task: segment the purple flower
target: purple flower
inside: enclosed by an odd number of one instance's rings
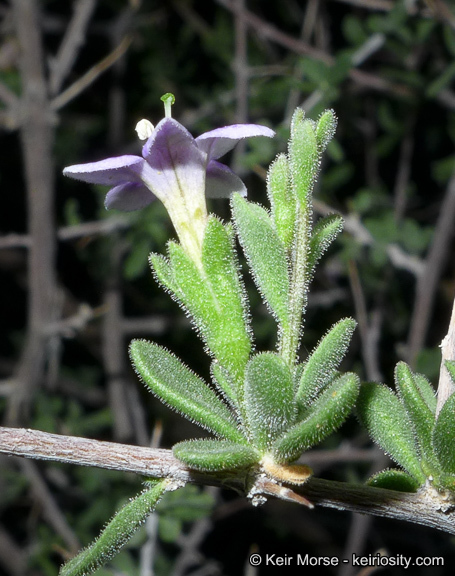
[[[154,128],[150,125],[151,133],[142,149],[142,156],[128,155],[110,158],[98,162],[69,166],[63,170],[64,175],[90,183],[111,186],[105,200],[105,207],[127,211],[138,210],[148,205],[157,197],[162,201],[168,211],[182,244],[192,251],[201,247],[207,214],[205,197],[228,197],[235,192],[246,195],[245,185],[227,166],[218,162],[218,158],[228,152],[243,138],[258,136],[274,137],[274,132],[267,127],[250,124],[225,126],[205,133],[195,139],[181,124],[171,117],[166,117]]]

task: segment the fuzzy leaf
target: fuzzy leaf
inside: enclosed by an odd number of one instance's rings
[[[416,440],[420,447],[422,455],[430,466],[434,460],[434,456],[432,444],[432,432],[435,422],[434,414],[430,409],[422,396],[411,371],[407,364],[403,362],[399,362],[396,367],[395,372],[395,381],[397,390],[400,397],[412,423],[417,436]],[[437,466],[437,462],[433,463]]]
[[[294,396],[294,386],[291,371],[283,359],[275,353],[267,352],[256,355],[249,361],[245,373],[245,393],[244,398],[247,424],[252,438],[252,442],[257,449],[263,452],[267,450],[279,435],[283,433],[294,421],[296,414]]]
[[[232,201],[232,208],[240,242],[247,258],[256,284],[263,298],[274,316],[283,327],[289,324],[289,287],[288,266],[285,248],[272,224],[270,217],[266,210],[262,207],[244,200],[240,195],[234,194]]]
[[[222,395],[232,407],[237,407],[239,403],[238,399],[236,382],[225,368],[218,363],[218,361],[214,360],[211,365],[211,374],[215,385]]]
[[[130,355],[134,368],[143,381],[160,400],[193,422],[220,436],[234,441],[245,442],[245,438],[238,429],[237,424],[229,409],[208,386],[204,381],[195,374],[170,352],[154,343],[143,340],[134,340],[130,346]]]
[[[248,327],[248,312],[245,292],[239,276],[239,267],[233,247],[233,236],[232,229],[225,227],[216,217],[210,217],[206,229],[203,244],[202,259],[204,270],[206,274],[218,313],[216,324],[209,323],[210,339],[210,347],[218,361],[239,378],[243,380],[243,372],[251,351],[250,333]]]
[[[291,134],[289,144],[289,157],[291,178],[294,195],[295,194],[305,212],[310,210],[311,200],[310,196],[314,186],[319,169],[320,161],[320,155],[314,121],[304,118],[304,111],[298,107],[293,115],[291,125]]]
[[[357,410],[360,421],[375,442],[400,465],[415,478],[420,485],[426,481],[420,465],[420,455],[415,440],[413,427],[407,412],[399,398],[385,385],[374,383],[364,383],[361,387],[357,405]]]
[[[211,294],[207,294],[207,287],[204,276],[202,272],[179,244],[175,242],[168,242],[168,248],[169,260],[172,268],[173,280],[175,288],[175,295],[191,316],[196,325],[209,346],[208,341],[210,337],[209,328],[217,323],[218,315],[218,310]]]
[[[413,375],[416,384],[424,401],[433,415],[436,411],[437,401],[437,397],[435,391],[433,387],[427,378],[423,374],[415,373]]]
[[[451,360],[446,360],[444,364],[448,371],[452,381],[455,385],[455,361]]]
[[[313,230],[310,242],[310,251],[308,259],[308,269],[311,276],[313,275],[317,263],[322,256],[343,229],[343,219],[337,215],[330,215],[318,220]]]
[[[292,192],[290,185],[287,157],[281,153],[270,166],[267,177],[267,191],[271,206],[271,216],[275,229],[283,244],[288,251],[291,248],[294,237],[296,214],[296,199]]]
[[[119,510],[94,542],[65,564],[59,572],[60,576],[85,576],[91,574],[116,555],[143,523],[155,507],[158,501],[169,487],[170,483],[168,479],[156,481],[148,481],[149,488],[132,500]]]
[[[246,313],[243,308],[243,301],[239,301],[240,286],[237,273],[232,247],[220,223],[213,219],[213,226],[208,226],[209,246],[215,248],[219,257],[222,253],[222,259],[217,265],[206,253],[211,249],[206,246],[207,234],[204,239],[203,248],[203,259],[209,271],[200,270],[180,245],[173,242],[168,243],[169,257],[172,268],[176,297],[192,318],[213,356],[235,376],[237,383],[243,382],[243,373],[251,345],[246,324]],[[229,295],[225,287],[229,286],[229,291],[234,290]],[[229,322],[233,313],[232,326]],[[220,290],[225,290],[224,295]]]
[[[319,443],[342,424],[354,406],[359,390],[359,380],[356,374],[347,373],[338,377],[315,401],[306,415],[305,419],[296,424],[275,442],[273,449],[273,457],[276,462],[282,464],[291,462],[299,457],[302,452]]]
[[[411,476],[402,470],[392,469],[386,469],[376,474],[368,480],[367,484],[374,487],[382,488],[405,492],[416,492],[419,487],[418,482]]]
[[[455,494],[455,472],[454,474],[446,473],[441,473],[438,477],[438,486],[450,491]]]
[[[178,293],[178,288],[173,279],[172,267],[171,266],[169,260],[160,254],[151,253],[149,257],[149,262],[157,281],[162,284],[165,288],[173,293]]]
[[[455,441],[454,437],[455,431],[455,394],[452,394],[443,405],[436,421],[433,433],[433,445],[439,461],[444,471],[451,474],[455,474]]]
[[[299,382],[296,397],[299,407],[303,408],[307,407],[313,402],[320,392],[334,378],[337,369],[347,351],[351,339],[357,323],[351,318],[346,318],[336,323],[326,334],[320,341],[307,360],[303,368]]]
[[[333,137],[335,133],[337,124],[337,118],[334,111],[332,109],[328,109],[323,112],[320,117],[317,123],[316,130],[316,138],[318,145],[320,153],[324,152],[328,144]]]
[[[175,456],[190,468],[202,471],[213,472],[237,469],[251,466],[259,461],[260,457],[258,453],[252,448],[244,444],[240,444],[224,440],[201,439],[181,442],[173,446],[173,452]]]

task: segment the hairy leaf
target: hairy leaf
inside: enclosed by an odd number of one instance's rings
[[[377,444],[421,484],[425,482],[425,477],[420,465],[420,455],[415,439],[415,432],[413,426],[406,410],[399,398],[385,385],[370,382],[362,384],[357,404],[357,410],[360,421]]]
[[[289,144],[289,156],[291,180],[294,193],[300,202],[301,206],[305,212],[311,211],[311,193],[313,189],[319,169],[320,161],[320,155],[314,121],[304,118],[304,110],[297,108],[293,116],[291,124],[291,134]]]
[[[94,542],[65,564],[60,571],[60,576],[85,576],[94,572],[110,559],[115,556],[144,522],[149,514],[153,511],[158,501],[170,486],[169,480],[148,481],[149,488],[132,500],[119,510]]]
[[[328,144],[333,137],[335,133],[337,124],[337,118],[334,111],[332,109],[328,109],[323,112],[320,117],[317,123],[316,128],[316,138],[320,153],[324,152]]]
[[[296,199],[292,191],[290,183],[287,157],[281,153],[270,166],[267,178],[267,189],[271,207],[271,216],[275,229],[285,248],[289,250],[293,244],[296,216]]]
[[[211,365],[211,373],[214,384],[219,391],[232,407],[238,408],[239,402],[236,382],[226,369],[218,363],[218,361],[214,360]]]
[[[224,440],[200,439],[196,440],[183,441],[174,445],[173,450],[174,455],[185,464],[191,468],[202,471],[213,472],[237,469],[251,466],[259,461],[260,457],[258,453],[252,448],[246,445]]]
[[[289,283],[287,258],[285,249],[272,223],[269,215],[263,207],[246,201],[240,195],[234,194],[232,201],[232,207],[240,242],[247,258],[256,284],[265,302],[276,319],[283,327],[289,324]]]
[[[312,277],[317,263],[322,256],[343,229],[343,219],[337,215],[330,215],[323,218],[319,219],[314,228],[311,236],[308,263],[309,273]]]
[[[437,397],[435,391],[433,387],[427,378],[423,374],[415,373],[413,375],[416,384],[424,401],[433,415],[436,411],[437,401]]]
[[[238,429],[236,421],[228,408],[208,386],[202,379],[195,374],[170,352],[154,343],[143,340],[134,340],[130,346],[130,355],[135,370],[152,391],[161,401],[200,426],[220,436],[234,441],[245,442],[245,438]]]
[[[350,318],[346,318],[336,323],[326,334],[320,341],[307,360],[302,370],[298,386],[296,397],[299,408],[305,408],[311,405],[320,392],[334,378],[337,369],[347,351],[351,338],[356,326],[356,322]]]
[[[445,366],[447,369],[451,378],[452,381],[455,385],[455,361],[451,360],[446,360],[445,362]]]
[[[433,445],[439,461],[444,471],[451,474],[455,474],[455,444],[454,440],[455,420],[455,394],[452,394],[443,405],[436,421],[433,433]]]
[[[347,373],[338,377],[317,399],[312,405],[305,418],[291,428],[276,441],[273,447],[273,458],[278,463],[284,463],[291,462],[299,457],[302,452],[319,443],[342,424],[354,406],[359,390],[359,378],[354,373]]]
[[[250,331],[248,325],[248,313],[246,295],[239,274],[239,267],[233,247],[233,236],[232,229],[225,227],[216,217],[210,217],[206,229],[203,242],[202,261],[209,288],[218,313],[216,321],[207,323],[210,334],[210,346],[216,358],[239,379],[243,379],[243,372],[251,351]]]
[[[163,285],[167,290],[176,295],[178,294],[178,288],[174,281],[173,276],[172,268],[168,259],[163,256],[164,255],[152,253],[149,257],[149,261],[157,281]]]
[[[282,434],[294,422],[296,413],[294,397],[294,386],[291,371],[283,359],[279,356],[270,352],[265,352],[254,356],[248,363],[245,374],[245,392],[244,399],[247,423],[253,444],[259,450],[263,452],[269,448],[278,436]]]
[[[419,483],[410,475],[402,470],[392,469],[386,469],[376,474],[368,480],[367,484],[371,486],[405,492],[416,492],[419,487]]]
[[[403,362],[399,362],[396,367],[395,372],[395,381],[397,390],[416,432],[416,439],[420,448],[422,455],[430,466],[434,460],[434,456],[432,444],[432,432],[435,421],[434,413],[430,409],[422,396],[411,371],[407,364]]]

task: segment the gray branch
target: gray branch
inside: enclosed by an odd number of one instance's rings
[[[245,495],[254,487],[255,496],[272,497],[303,504],[307,500],[320,506],[407,521],[455,534],[455,502],[428,486],[416,493],[407,493],[314,478],[299,487],[283,487],[260,472],[251,479],[251,471],[233,471],[222,473],[203,473],[190,470],[174,457],[171,450],[148,448],[59,435],[26,429],[0,427],[0,453],[18,456],[136,473],[148,477],[171,478],[179,482],[209,485],[231,489]]]

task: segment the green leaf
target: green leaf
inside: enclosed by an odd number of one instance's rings
[[[59,572],[60,576],[85,576],[94,572],[109,560],[115,556],[142,524],[155,507],[158,501],[169,487],[171,482],[167,479],[146,482],[150,487],[120,509],[93,543],[65,564]]]
[[[445,360],[444,364],[449,373],[450,376],[453,383],[455,384],[455,361],[451,360]]]
[[[232,208],[239,239],[248,261],[256,284],[271,312],[280,324],[286,326],[289,322],[289,287],[288,266],[285,248],[272,224],[270,217],[264,208],[256,204],[251,203],[245,200],[239,195],[235,194],[232,200]]]
[[[210,348],[219,362],[223,365],[239,379],[243,378],[243,372],[251,351],[251,342],[248,321],[248,311],[246,295],[239,274],[239,265],[236,258],[233,246],[234,235],[231,227],[225,227],[216,217],[210,217],[206,229],[203,243],[202,258],[203,267],[209,283],[210,292],[214,300],[218,314],[216,321],[207,323],[210,336]]]
[[[395,378],[396,388],[406,410],[413,425],[417,437],[416,439],[420,447],[422,455],[431,467],[432,461],[437,467],[437,463],[434,460],[434,456],[432,444],[432,432],[435,422],[435,417],[422,396],[411,371],[407,364],[403,362],[399,362],[396,367],[395,372]]]
[[[433,433],[433,445],[439,461],[444,471],[451,474],[455,474],[455,394],[452,394],[443,405],[436,421]]]
[[[243,381],[243,371],[249,355],[251,343],[246,322],[247,315],[244,308],[243,295],[238,275],[238,269],[233,253],[231,241],[222,225],[214,218],[209,221],[203,243],[203,263],[207,267],[203,270],[199,269],[179,244],[171,242],[168,247],[173,276],[171,281],[176,297],[191,316],[211,352],[221,364],[225,366],[235,378],[238,384]],[[214,257],[209,254],[211,249],[215,250],[219,260],[214,263]]]
[[[419,487],[419,483],[414,478],[404,471],[395,469],[386,469],[376,474],[367,481],[368,485],[375,487],[405,492],[416,492]]]
[[[213,472],[237,469],[251,466],[258,462],[260,458],[259,454],[252,448],[243,444],[222,440],[201,439],[195,440],[184,441],[174,445],[173,450],[174,456],[191,468],[202,471]]]
[[[232,408],[238,409],[239,403],[237,392],[237,386],[235,381],[227,370],[219,364],[217,360],[214,360],[211,365],[211,374],[215,385],[222,395],[228,402]]]
[[[311,276],[313,275],[317,263],[322,256],[343,229],[343,219],[337,215],[329,215],[319,220],[316,224],[311,235],[309,255],[308,258],[308,269]]]
[[[335,377],[338,367],[346,353],[351,339],[357,323],[351,318],[342,319],[332,327],[320,341],[307,360],[302,370],[296,395],[296,399],[300,408],[305,408],[311,405],[321,391]]]
[[[294,238],[296,215],[296,199],[292,192],[290,185],[287,156],[281,153],[270,166],[267,177],[267,191],[271,206],[271,216],[276,231],[286,250],[291,248]]]
[[[420,464],[420,456],[415,439],[413,426],[406,410],[402,403],[398,398],[387,386],[373,382],[362,384],[357,404],[357,410],[360,421],[375,442],[400,465],[412,475],[419,484],[423,484],[426,478],[422,471]]]
[[[149,262],[157,282],[162,284],[165,288],[175,294],[179,293],[178,292],[178,288],[174,281],[173,276],[172,268],[169,260],[160,254],[151,253],[149,257]]]
[[[251,435],[252,442],[259,451],[265,452],[280,435],[294,422],[296,414],[294,395],[294,387],[292,375],[288,366],[280,356],[270,352],[265,352],[255,356],[249,361],[245,373],[245,392],[244,397],[246,417],[248,428]]]
[[[319,170],[320,160],[319,146],[316,135],[316,126],[314,121],[304,118],[304,110],[297,108],[292,118],[291,127],[291,135],[289,143],[289,160],[291,179],[293,190],[301,205],[305,211],[311,211],[311,200],[310,196]]]
[[[200,426],[220,436],[234,441],[245,442],[245,438],[238,429],[236,421],[228,408],[200,377],[195,374],[170,352],[154,343],[143,340],[134,340],[130,345],[130,354],[133,365],[138,374],[151,390],[161,401]]]
[[[334,111],[332,109],[328,109],[323,112],[319,118],[316,127],[316,138],[320,154],[325,151],[329,142],[331,141],[335,133],[337,125],[337,118]]]
[[[423,374],[415,373],[413,375],[416,384],[424,401],[432,413],[435,414],[436,410],[437,402],[437,397],[435,391],[433,387],[427,378]]]
[[[342,424],[354,406],[359,390],[359,380],[356,374],[347,373],[338,377],[314,402],[303,420],[296,424],[274,443],[273,450],[273,457],[276,462],[282,464],[291,462],[299,457],[302,452],[319,443]]]
[[[172,273],[172,280],[175,294],[178,299],[186,309],[201,332],[207,343],[210,337],[209,331],[217,322],[219,314],[216,304],[207,284],[203,273],[180,245],[174,242],[168,242],[168,248],[169,260],[171,265]]]

